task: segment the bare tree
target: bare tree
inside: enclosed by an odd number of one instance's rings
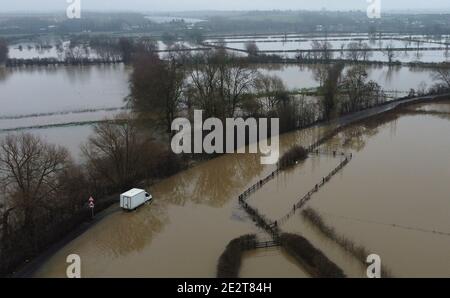
[[[286,87],[283,82],[280,78],[276,76],[264,75],[260,74],[255,81],[256,90],[265,101],[267,110],[273,110],[287,95]]]
[[[439,84],[443,85],[447,88],[450,88],[450,68],[449,68],[440,67],[435,69],[432,75],[433,79],[434,80]]]
[[[243,101],[252,90],[257,74],[257,70],[251,67],[242,60],[235,56],[221,51],[208,51],[200,54],[193,57],[190,72],[190,95],[194,104],[198,107],[205,111],[206,117],[217,117],[222,119],[234,116],[237,108],[241,105]]]
[[[344,64],[338,63],[328,67],[326,79],[322,88],[323,90],[323,96],[320,102],[320,104],[322,111],[323,117],[327,120],[332,118],[333,114],[336,110],[337,104],[337,94],[340,82],[341,75],[344,68]]]
[[[129,63],[131,62],[133,53],[135,49],[135,45],[133,40],[131,38],[127,38],[123,37],[119,39],[118,43],[118,47],[122,57],[122,61],[125,63]]]
[[[347,45],[348,52],[347,53],[347,58],[356,62],[361,60],[363,61],[367,61],[371,56],[372,55],[370,45],[364,42],[352,42]]]
[[[3,216],[3,223],[7,222],[10,212],[14,209],[19,209],[23,215],[23,228],[33,236],[33,225],[37,214],[42,210],[48,210],[52,208],[54,204],[58,204],[58,193],[63,184],[59,176],[70,166],[71,162],[69,155],[66,149],[52,145],[46,143],[40,139],[30,134],[22,134],[18,135],[8,135],[5,139],[0,142],[0,186],[3,192],[5,202]]]
[[[328,75],[329,65],[327,64],[316,64],[312,69],[313,75],[315,80],[319,83],[319,87],[323,87],[323,85],[324,85]]]
[[[317,40],[314,40],[311,44],[312,54],[314,59],[318,59],[322,60],[327,61],[331,60],[333,57],[332,46],[330,42],[324,41],[321,42]]]
[[[320,58],[320,42],[316,40],[313,40],[311,43],[311,50],[312,50],[310,54],[311,54],[312,59],[317,60]]]
[[[368,44],[364,42],[359,45],[360,51],[360,56],[363,61],[367,61],[372,55],[371,49],[369,45],[370,44]]]
[[[145,167],[146,158],[148,150],[148,138],[139,133],[136,122],[128,115],[118,115],[114,121],[99,123],[94,128],[94,133],[82,148],[83,155],[86,160],[87,167],[93,180],[100,179],[105,180],[105,183],[119,190],[123,190],[132,186],[142,177],[142,172]]]
[[[88,58],[88,54],[84,48],[82,46],[78,45],[74,45],[70,44],[72,45],[66,49],[65,52],[65,59],[70,62],[78,62],[84,59]]]
[[[355,62],[361,60],[363,55],[362,54],[361,47],[360,43],[356,42],[352,42],[347,45],[347,58]]]
[[[172,122],[178,115],[182,101],[182,93],[185,80],[185,72],[182,66],[174,56],[171,56],[169,60],[163,62],[156,54],[150,53],[138,55],[135,59],[133,73],[131,74],[130,85],[131,94],[128,99],[134,109],[142,118],[146,119],[150,118],[155,119],[156,123],[162,126],[166,132],[170,135]]]
[[[375,81],[368,81],[368,74],[363,66],[356,66],[349,69],[346,73],[343,79],[340,87],[340,91],[343,96],[341,98],[341,112],[343,113],[352,112],[373,106],[382,102],[385,100],[385,95],[382,91],[380,86]]]
[[[159,50],[158,44],[154,39],[147,37],[141,37],[135,42],[135,46],[134,53],[132,54],[138,55],[149,54],[153,54],[157,51]]]
[[[417,91],[417,95],[420,96],[424,96],[427,92],[427,84],[423,81],[421,81],[418,86]]]
[[[394,58],[396,57],[396,53],[393,45],[392,44],[388,44],[383,51],[383,53],[388,59],[389,64],[391,64],[392,63]]]
[[[144,55],[154,55],[158,50],[158,45],[156,41],[150,38],[146,37],[142,37],[136,40],[132,38],[122,37],[117,41],[116,47],[124,63],[132,63],[134,58]]]

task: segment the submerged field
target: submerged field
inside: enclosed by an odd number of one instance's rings
[[[122,65],[89,66],[79,67],[73,66],[50,68],[44,67],[13,69],[0,69],[0,102],[4,108],[0,112],[0,135],[21,131],[32,131],[47,138],[49,142],[66,145],[76,158],[80,153],[79,146],[86,141],[91,131],[91,123],[113,117],[126,109],[125,99],[129,92],[128,87],[128,79],[131,69]],[[421,85],[430,86],[432,70],[416,68],[412,69],[407,67],[367,66],[368,78],[380,84],[383,89],[390,92],[390,96],[405,96],[411,88],[416,88]],[[263,74],[280,77],[289,90],[300,90],[304,88],[316,88],[319,84],[316,74],[319,70],[320,65],[291,65],[275,64],[257,66],[259,71]]]

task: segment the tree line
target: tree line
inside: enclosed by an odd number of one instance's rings
[[[169,176],[181,170],[185,165],[184,161],[156,143],[151,138],[130,115],[124,114],[108,122],[102,122],[94,126],[92,135],[82,147],[82,162],[76,164],[65,147],[49,144],[40,137],[27,133],[8,135],[0,140],[0,275],[7,274],[27,259],[31,259],[49,246],[63,237],[83,222],[90,220],[90,213],[86,200],[92,195],[96,200],[96,212],[100,211],[117,202],[119,193],[135,186],[148,186],[154,180]]]
[[[9,53],[8,45],[5,39],[1,39],[0,37],[0,64],[4,64],[6,61],[8,57],[8,51]]]

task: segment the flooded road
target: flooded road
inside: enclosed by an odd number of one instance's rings
[[[450,237],[435,232],[449,232],[450,192],[449,180],[450,176],[450,139],[445,137],[450,129],[449,103],[430,104],[430,107],[443,113],[423,114],[424,105],[415,107],[401,114],[390,114],[350,126],[324,145],[355,154],[351,163],[314,196],[308,205],[320,213],[326,223],[334,227],[337,232],[381,256],[383,264],[397,277],[414,276],[450,276],[450,260],[448,256]],[[44,263],[34,276],[39,277],[65,277],[67,254],[78,253],[82,260],[82,273],[84,277],[214,277],[218,258],[229,241],[244,234],[255,233],[261,238],[267,238],[266,234],[257,229],[238,206],[237,195],[272,170],[272,166],[261,166],[257,155],[227,155],[204,163],[163,181],[150,189],[156,201],[132,213],[118,212],[106,218],[66,246]],[[292,208],[292,204],[312,187],[314,183],[339,163],[335,158],[325,156],[311,158],[293,169],[285,172],[267,184],[248,200],[269,218],[275,219]],[[279,248],[245,253],[241,277],[307,277],[306,273]],[[366,267],[307,222],[298,213],[280,228],[287,232],[301,233],[349,275],[364,277]],[[326,126],[283,135],[280,140],[283,151],[295,143],[307,145],[326,130]]]

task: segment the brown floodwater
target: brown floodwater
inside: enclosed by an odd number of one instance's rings
[[[115,65],[105,65],[74,67],[64,67],[0,68],[0,137],[8,133],[19,131],[27,131],[38,134],[48,141],[68,148],[76,160],[80,159],[80,145],[84,143],[92,132],[92,128],[88,121],[97,121],[117,115],[125,105],[124,99],[128,94],[128,80],[131,69],[120,64]],[[426,69],[402,67],[368,66],[367,71],[370,79],[375,81],[381,85],[383,89],[390,91],[402,91],[394,95],[399,96],[407,94],[411,88],[416,88],[420,85],[431,81],[431,71]],[[289,65],[275,64],[257,68],[261,73],[279,76],[289,89],[298,89],[316,87],[320,84],[316,79],[317,65]]]
[[[67,255],[75,253],[82,257],[82,272],[85,277],[99,276],[104,277],[120,276],[189,277],[211,277],[215,275],[217,260],[229,241],[244,234],[255,233],[262,237],[267,237],[261,230],[257,229],[238,205],[237,196],[245,189],[274,170],[274,166],[261,166],[259,155],[239,154],[222,156],[204,163],[161,182],[150,189],[155,199],[153,204],[144,207],[133,213],[117,212],[101,221],[85,233],[63,248],[39,269],[35,276],[64,276],[66,266],[65,259]],[[294,139],[300,143],[308,144],[317,137],[321,128],[311,128],[292,135],[288,142]],[[282,148],[289,148],[282,138]],[[297,267],[294,273],[303,274]]]
[[[244,254],[240,272],[240,277],[245,278],[293,278],[291,277],[305,278],[309,277],[308,273],[300,267],[294,259],[280,248],[270,248],[268,249],[263,249],[247,252]]]
[[[316,194],[308,205],[320,213],[326,223],[334,227],[337,232],[370,251],[381,256],[383,264],[396,276],[450,277],[449,236],[432,232],[450,233],[450,184],[450,140],[447,136],[450,129],[449,103],[431,104],[431,108],[420,105],[403,112],[379,117],[348,127],[323,146],[354,153],[354,158],[349,165]],[[260,165],[259,155],[227,155],[208,161],[159,183],[150,189],[155,198],[154,203],[131,213],[117,212],[109,216],[61,249],[39,268],[35,277],[64,277],[66,268],[65,258],[70,254],[79,254],[82,261],[82,276],[88,277],[215,277],[217,260],[229,241],[244,234],[256,233],[259,239],[265,240],[269,237],[256,227],[239,207],[237,197],[244,189],[269,173],[275,167]],[[284,172],[266,185],[248,201],[271,219],[277,219],[292,209],[292,205],[339,163],[339,158],[322,156],[310,158],[291,170]],[[304,277],[308,276],[298,264],[281,249],[269,249],[246,253],[243,260],[241,277]],[[352,256],[320,233],[297,213],[280,228],[284,231],[302,234],[344,270],[348,276],[364,277],[365,267]],[[280,140],[282,152],[295,143],[307,145],[329,128],[319,127],[283,135]],[[440,112],[426,114],[426,109]]]
[[[357,125],[348,128],[330,142],[331,146],[350,149],[355,152],[355,157],[342,173],[334,178],[310,201],[309,206],[319,212],[327,224],[333,227],[340,234],[380,256],[384,265],[397,277],[450,277],[450,260],[448,252],[450,245],[450,187],[448,183],[450,176],[450,140],[447,136],[450,130],[449,103],[441,103],[429,105],[419,105],[402,114],[393,114]],[[283,229],[288,231],[301,233],[325,252],[328,256],[345,269],[347,261],[341,262],[335,252],[336,244],[326,240],[298,214],[290,220]],[[414,110],[418,111],[429,110],[442,113],[433,115],[410,113]],[[354,266],[353,274],[358,274],[358,266]],[[364,274],[364,268],[359,268],[361,274]]]

